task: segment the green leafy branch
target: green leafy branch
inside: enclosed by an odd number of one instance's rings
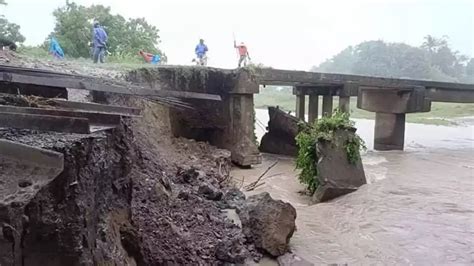
[[[298,178],[300,182],[305,185],[312,195],[319,185],[317,164],[320,158],[320,155],[317,150],[317,144],[321,142],[330,142],[335,143],[335,133],[339,130],[354,130],[354,122],[349,119],[349,114],[338,110],[337,109],[331,117],[324,117],[314,124],[299,123],[300,133],[297,135],[296,140],[298,148],[298,155],[296,161],[296,168],[301,170]],[[344,148],[346,152],[348,161],[349,163],[354,164],[360,159],[360,149],[366,149],[364,142],[355,132],[344,144]]]

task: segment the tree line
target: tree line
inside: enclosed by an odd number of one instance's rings
[[[92,42],[92,29],[94,21],[99,22],[107,32],[109,37],[106,49],[116,57],[121,58],[126,58],[137,55],[139,50],[143,50],[150,53],[162,55],[162,59],[166,60],[166,57],[159,48],[160,39],[159,30],[156,26],[150,24],[143,18],[131,18],[127,19],[120,15],[115,15],[111,14],[111,8],[100,5],[93,5],[88,7],[74,3],[67,0],[65,5],[56,9],[53,13],[55,20],[55,25],[54,30],[46,37],[42,48],[48,48],[50,37],[55,37],[59,42],[63,49],[66,55],[75,58],[83,57],[86,58],[90,56],[90,48],[89,43]],[[20,32],[20,27],[13,23],[8,22],[2,15],[0,18],[0,33],[8,39],[18,43],[22,43],[26,40]],[[6,5],[5,0],[0,0],[0,4]]]
[[[354,46],[350,46],[331,58],[310,70],[316,71],[380,76],[387,77],[423,79],[466,82],[474,83],[474,60],[450,48],[448,36],[439,38],[429,35],[424,38],[424,42],[418,47],[411,46],[403,43],[389,43],[382,41],[366,41]],[[164,62],[167,58],[159,48],[160,38],[158,28],[150,24],[143,18],[127,19],[120,15],[112,15],[110,7],[106,7],[101,5],[83,6],[67,0],[65,5],[56,9],[53,13],[56,22],[54,29],[45,40],[42,48],[47,49],[50,37],[56,37],[63,49],[66,55],[76,58],[90,56],[90,49],[89,44],[92,40],[92,23],[97,20],[106,30],[109,36],[107,50],[116,57],[125,59],[137,55],[139,50],[161,55]],[[20,33],[20,26],[7,20],[4,16],[0,14],[0,37],[22,44],[26,38]],[[6,0],[0,0],[0,5],[6,5]]]
[[[0,37],[14,42],[17,43],[22,43],[25,41],[25,37],[20,33],[20,26],[14,23],[10,23],[3,15],[0,15]],[[0,0],[0,5],[6,5],[8,4],[4,0]]]
[[[311,71],[369,75],[387,77],[421,79],[462,82],[466,82],[470,83],[474,82],[474,58],[470,58],[450,48],[448,36],[437,38],[429,35],[424,38],[423,43],[418,47],[411,46],[403,43],[388,43],[380,40],[376,41],[366,41],[354,46],[349,46],[336,55],[317,66],[313,67]]]

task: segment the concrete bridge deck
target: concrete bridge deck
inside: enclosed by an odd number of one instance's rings
[[[474,103],[474,84],[469,84],[450,82],[442,82],[425,80],[405,79],[377,77],[357,75],[327,73],[271,69],[264,68],[256,70],[256,74],[258,81],[261,85],[282,85],[298,87],[305,90],[307,95],[320,90],[320,95],[325,94],[331,94],[336,95],[338,90],[346,86],[348,96],[358,96],[358,87],[375,87],[384,88],[403,87],[418,86],[425,87],[428,92],[428,96],[432,101],[441,102]],[[323,92],[325,88],[327,92]]]

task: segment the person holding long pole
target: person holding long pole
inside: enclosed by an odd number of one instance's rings
[[[242,41],[238,46],[235,39],[235,35],[234,38],[234,48],[236,48],[238,52],[239,58],[238,65],[239,69],[242,65],[242,63],[245,67],[247,64],[247,60],[250,60],[250,56],[246,45]]]

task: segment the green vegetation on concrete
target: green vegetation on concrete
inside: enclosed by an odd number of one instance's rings
[[[336,130],[353,130],[354,126],[354,122],[349,119],[349,114],[336,110],[331,117],[322,117],[317,123],[310,125],[306,124],[302,125],[301,132],[297,135],[296,140],[298,147],[298,155],[296,161],[296,167],[301,170],[301,171],[298,177],[299,181],[307,187],[308,191],[312,194],[315,192],[319,185],[318,179],[316,177],[318,176],[317,163],[320,157],[318,153],[317,144],[319,142],[334,142]],[[362,139],[355,133],[354,133],[347,142],[343,144],[346,151],[348,162],[354,165],[360,158],[360,150],[365,149],[365,145]]]
[[[441,125],[456,125],[456,122],[452,119],[471,116],[474,116],[474,104],[452,103],[433,102],[431,112],[410,114],[407,115],[407,121],[413,123],[417,123]],[[260,88],[260,93],[254,96],[256,108],[265,108],[269,106],[279,106],[284,110],[294,112],[296,99],[292,92],[292,87],[278,87],[268,86],[265,88]],[[375,119],[375,113],[370,112],[359,109],[356,106],[357,98],[351,98],[351,107],[350,114],[352,118]],[[338,101],[337,97],[334,97],[334,107],[338,107]],[[319,106],[321,107],[322,103],[320,98]],[[306,102],[307,105],[308,100]]]

